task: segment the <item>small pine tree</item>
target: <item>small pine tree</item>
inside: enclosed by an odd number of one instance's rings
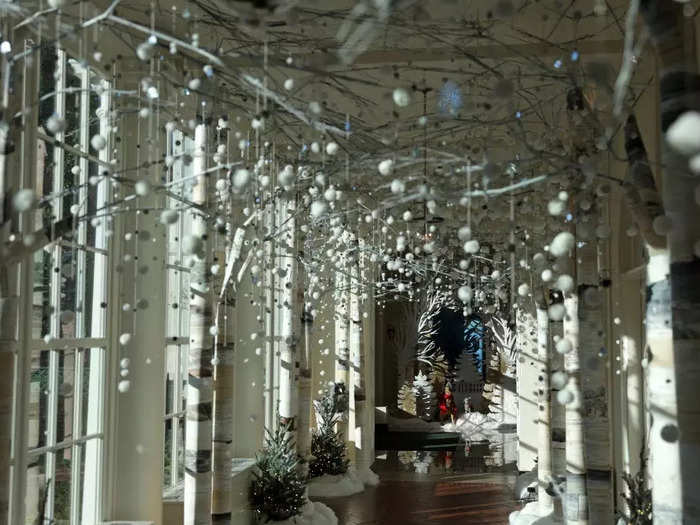
[[[647,459],[642,448],[640,468],[637,474],[633,476],[626,472],[622,474],[623,480],[627,486],[627,490],[623,495],[629,509],[629,516],[625,516],[626,522],[630,525],[653,525],[652,491],[647,487],[645,472],[646,474],[646,469]]]
[[[416,415],[426,421],[431,421],[435,416],[437,405],[436,395],[434,390],[433,385],[426,375],[420,370],[413,383],[413,392],[415,396],[416,404]]]
[[[281,521],[300,514],[306,501],[305,492],[305,481],[298,470],[298,462],[289,431],[289,425],[281,426],[274,431],[267,431],[266,445],[263,451],[256,456],[256,468],[254,472],[250,490],[250,500],[257,519],[262,522],[271,521]]]
[[[313,478],[326,474],[335,475],[344,474],[348,469],[349,461],[346,457],[345,443],[340,433],[335,430],[336,423],[341,419],[343,414],[348,408],[348,396],[344,386],[341,382],[330,387],[321,399],[314,402],[319,430],[313,432],[312,441],[312,458],[309,464],[309,477]]]

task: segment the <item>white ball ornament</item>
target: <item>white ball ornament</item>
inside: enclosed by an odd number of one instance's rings
[[[564,388],[567,384],[568,378],[566,373],[562,371],[557,371],[551,374],[551,386],[556,389],[560,390]]]
[[[566,312],[564,305],[560,303],[557,303],[550,306],[548,310],[548,314],[551,321],[561,321],[564,319]]]
[[[91,146],[94,150],[99,151],[103,150],[107,145],[107,140],[102,135],[97,134],[92,137],[90,142]]]
[[[145,180],[140,180],[135,183],[135,191],[136,195],[141,196],[147,196],[151,190],[151,186],[149,182]]]
[[[52,134],[60,133],[64,130],[66,125],[65,120],[56,114],[52,114],[46,121],[46,129]]]
[[[409,105],[411,101],[410,95],[406,89],[402,88],[396,88],[393,92],[392,97],[395,104],[400,107],[405,107]]]
[[[696,111],[687,111],[679,116],[669,127],[666,133],[666,139],[669,145],[679,153],[688,156],[696,154],[700,152],[700,112]]]
[[[394,179],[391,184],[390,188],[392,193],[396,194],[400,194],[404,192],[405,190],[405,184],[399,179]]]
[[[160,222],[165,225],[171,225],[178,221],[179,216],[177,211],[169,209],[161,212],[160,217]]]
[[[27,211],[33,208],[36,202],[36,196],[33,190],[29,189],[22,189],[17,192],[13,197],[12,202],[13,208],[18,212],[22,212]]]
[[[339,147],[337,143],[335,142],[330,142],[326,144],[326,152],[327,154],[332,156],[338,153]]]
[[[463,247],[464,251],[468,254],[473,255],[478,253],[480,249],[480,245],[478,241],[474,239],[473,239],[464,243]]]
[[[130,381],[125,379],[122,380],[118,382],[118,391],[121,393],[125,393],[129,391],[130,389]]]
[[[555,348],[558,353],[563,355],[568,353],[573,350],[573,345],[570,339],[563,337],[556,342]]]
[[[408,210],[404,212],[402,217],[404,221],[408,222],[412,220],[413,216],[411,212],[411,211]]]
[[[568,293],[574,290],[575,283],[573,277],[567,274],[561,274],[557,279],[554,285],[554,287],[564,293]]]
[[[378,165],[378,169],[379,173],[383,176],[388,176],[393,172],[394,164],[393,160],[389,159],[383,159]]]
[[[550,248],[549,250],[552,255],[556,257],[561,257],[567,255],[570,250],[574,248],[575,244],[575,237],[569,232],[561,232],[556,235],[550,244]]]
[[[119,343],[123,346],[124,346],[128,345],[131,340],[131,336],[132,337],[130,333],[124,333],[119,336]]]
[[[458,290],[458,296],[460,300],[464,303],[467,303],[471,300],[473,296],[473,292],[470,286],[464,285],[465,286],[461,286]]]
[[[557,199],[549,201],[547,206],[549,215],[553,216],[557,216],[562,215],[566,208],[566,203]]]
[[[573,393],[568,389],[564,389],[557,392],[556,398],[558,403],[562,405],[569,405],[574,401],[575,397]]]
[[[527,283],[523,283],[518,286],[518,291],[517,289],[518,294],[522,297],[526,297],[530,292],[530,288],[528,284]]]
[[[310,209],[310,213],[312,217],[316,218],[321,216],[326,212],[327,206],[324,201],[317,200],[317,201],[312,202]]]
[[[289,78],[285,80],[284,85],[284,89],[288,91],[291,91],[294,87],[294,80],[291,78]]]
[[[243,168],[239,168],[234,172],[232,180],[234,190],[239,191],[245,188],[249,184],[251,177],[249,170]]]
[[[154,46],[149,42],[144,42],[139,44],[136,49],[136,53],[138,58],[143,61],[147,61],[151,59],[153,55],[154,51]]]
[[[465,226],[460,227],[458,231],[458,236],[459,240],[465,242],[471,239],[471,229],[470,227],[465,225]]]

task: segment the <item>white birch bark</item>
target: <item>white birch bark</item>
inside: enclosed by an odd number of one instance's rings
[[[538,432],[537,447],[538,459],[537,463],[538,481],[538,492],[539,514],[543,516],[549,515],[553,509],[553,498],[546,490],[552,479],[551,428],[551,405],[549,351],[549,317],[545,304],[537,304],[537,352],[539,359],[538,394]]]
[[[566,522],[570,525],[588,525],[588,502],[586,482],[586,467],[584,433],[582,411],[583,399],[581,385],[579,334],[579,298],[578,293],[572,292],[565,297],[564,302],[566,313],[564,320],[564,336],[571,342],[573,349],[565,355],[565,368],[568,375],[568,382],[566,387],[573,396],[573,401],[566,405],[566,489],[564,507]]]
[[[345,270],[345,265],[343,264],[340,269],[335,271],[335,292],[334,296],[335,302],[335,382],[344,384],[347,389],[349,395],[351,395],[350,387],[349,360],[349,353],[348,342],[349,336],[349,320],[348,315],[349,305],[348,280]],[[342,435],[344,440],[349,441],[348,422],[347,417],[343,417],[338,426],[339,431]]]
[[[655,350],[650,344],[650,361],[649,380],[652,416],[650,435],[653,487],[654,523],[673,524],[700,522],[700,493],[697,489],[697,481],[700,477],[700,413],[697,408],[697,387],[700,382],[700,362],[697,357],[700,343],[700,259],[694,255],[694,247],[700,240],[700,215],[694,194],[697,181],[690,172],[687,158],[664,142],[662,150],[664,211],[673,224],[667,237],[670,256],[670,291],[660,275],[654,285],[650,284],[648,301],[658,310],[647,316],[647,323],[652,322],[660,333],[671,325],[673,333],[673,349],[661,342]],[[684,15],[684,3],[659,0],[643,0],[639,6],[658,54],[660,66],[660,113],[661,130],[664,135],[679,116],[690,110],[700,111],[700,77],[698,69],[694,19]]]
[[[212,459],[212,413],[213,391],[212,384],[213,368],[212,364],[214,340],[209,328],[213,325],[213,295],[210,289],[210,248],[207,239],[207,225],[204,215],[193,212],[192,234],[201,238],[201,249],[192,256],[190,284],[190,343],[188,357],[187,407],[185,439],[184,525],[209,525],[211,521]],[[205,172],[207,164],[207,125],[200,122],[195,129],[193,172],[196,174]],[[205,205],[207,201],[207,178],[203,174],[196,178],[192,199],[195,205]]]
[[[295,395],[297,368],[296,344],[294,330],[294,305],[296,298],[296,222],[295,218],[296,208],[295,197],[291,196],[282,198],[281,205],[280,224],[284,224],[283,233],[283,252],[280,259],[285,272],[281,281],[281,303],[280,342],[281,355],[280,360],[280,379],[279,410],[280,424],[291,424],[290,431],[295,431],[295,418],[297,414],[297,408],[295,404],[296,395]]]

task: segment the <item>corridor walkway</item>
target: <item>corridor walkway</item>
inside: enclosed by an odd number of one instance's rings
[[[355,496],[323,500],[337,513],[339,525],[459,525],[504,524],[508,522],[508,514],[519,507],[512,494],[512,486],[515,478],[514,474],[483,467],[483,458],[465,458],[460,450],[451,458],[444,452],[391,451],[378,456],[374,469],[381,477],[380,485]]]

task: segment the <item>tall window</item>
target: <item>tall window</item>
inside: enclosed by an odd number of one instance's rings
[[[193,181],[191,177],[193,170],[191,162],[194,146],[193,139],[176,130],[168,134],[167,154],[173,157],[174,161],[169,172],[169,180],[173,197],[169,198],[168,206],[169,210],[179,210],[177,221],[168,228],[168,253],[167,276],[165,400],[164,486],[166,495],[177,494],[179,485],[184,480],[184,463],[185,401],[187,377],[187,358],[189,338],[189,267],[186,267],[182,247],[182,236],[191,230],[191,214],[185,211],[188,207],[186,202],[191,200]]]
[[[45,47],[41,54],[38,162],[36,189],[44,204],[35,217],[35,227],[45,227],[71,216],[73,235],[34,253],[31,379],[29,395],[27,468],[24,517],[27,524],[43,523],[66,524],[98,523],[100,506],[106,349],[107,241],[110,224],[103,208],[108,201],[110,183],[107,175],[109,148],[96,151],[90,144],[93,136],[109,137],[109,84],[94,72],[55,48]],[[65,126],[56,126],[57,117],[63,120]]]

